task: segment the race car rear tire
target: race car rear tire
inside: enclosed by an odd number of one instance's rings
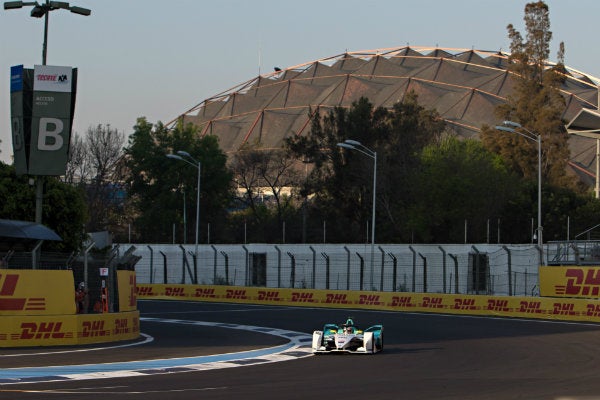
[[[376,345],[376,347],[379,351],[383,351],[384,346],[383,339],[383,335],[381,335],[379,343],[379,345]]]

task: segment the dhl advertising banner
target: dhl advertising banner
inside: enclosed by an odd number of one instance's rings
[[[552,267],[539,267],[540,294],[543,296],[555,297],[584,298],[600,298],[600,266],[584,266],[554,266]]]
[[[101,314],[38,316],[8,316],[2,317],[2,323],[0,327],[0,347],[47,346],[88,344],[137,339],[140,333],[139,320],[139,311],[121,313]]]
[[[137,310],[136,289],[136,278],[135,271],[121,270],[117,270],[117,279],[119,303],[119,311],[132,311]]]
[[[68,270],[14,270],[0,269],[0,316],[15,315],[39,315],[76,314],[74,295],[74,280],[72,271]]]
[[[441,294],[427,293],[379,292],[296,289],[284,289],[220,286],[210,286],[155,284],[137,284],[138,299],[180,300],[298,306],[342,308],[367,309],[407,312],[430,312],[437,313],[513,317],[600,322],[600,301],[585,299],[560,299],[554,298]]]

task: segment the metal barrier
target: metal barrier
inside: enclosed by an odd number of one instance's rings
[[[137,246],[134,254],[141,259],[136,265],[137,280],[141,283],[160,282],[182,284],[254,286],[276,288],[295,288],[374,291],[502,295],[531,295],[539,285],[537,277],[541,254],[536,245],[519,245],[515,246],[482,244],[468,245],[379,245],[372,261],[370,245],[339,245],[333,244],[317,245],[257,244],[235,245],[199,245],[193,274],[184,255],[192,249],[191,245],[168,245],[146,244]],[[153,255],[156,251],[163,254],[164,263],[162,271],[155,265]]]

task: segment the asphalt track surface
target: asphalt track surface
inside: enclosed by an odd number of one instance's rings
[[[600,326],[582,324],[352,310],[315,309],[183,302],[141,301],[139,305],[142,319],[141,331],[154,340],[136,341],[129,347],[93,346],[69,348],[0,349],[0,372],[19,367],[30,367],[111,363],[127,361],[203,356],[277,347],[288,343],[288,339],[263,333],[203,325],[160,322],[151,318],[238,324],[282,329],[310,334],[327,322],[342,322],[349,315],[361,326],[379,323],[384,325],[384,352],[374,355],[355,355],[337,354],[301,357],[286,361],[257,364],[239,362],[235,367],[184,372],[174,369],[146,375],[67,381],[0,384],[0,399],[107,399],[111,400],[206,399],[304,399],[308,398],[371,399],[600,399]]]

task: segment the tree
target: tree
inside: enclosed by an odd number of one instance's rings
[[[412,178],[418,172],[421,165],[421,153],[424,147],[440,143],[445,131],[445,125],[443,121],[435,110],[426,109],[418,103],[418,97],[413,93],[409,93],[403,101],[395,104],[389,117],[390,131],[382,137],[379,160],[381,166],[378,181],[379,209],[386,217],[379,226],[378,232],[387,236],[390,240],[405,241],[412,239],[412,231],[406,222],[410,219],[409,210],[418,197],[415,193]]]
[[[211,233],[218,235],[219,224],[224,224],[226,209],[232,199],[231,184],[231,173],[226,166],[226,156],[219,147],[217,138],[213,136],[197,137],[196,128],[190,124],[186,126],[178,125],[170,131],[160,122],[155,125],[147,122],[145,118],[139,118],[125,150],[125,164],[130,174],[126,180],[128,194],[136,211],[134,220],[137,239],[149,242],[166,242],[172,240],[171,234],[173,224],[183,225],[184,212],[182,204],[196,204],[197,169],[180,161],[167,159],[166,155],[181,150],[187,151],[197,160],[201,162],[200,222],[205,225],[211,223]],[[189,224],[187,237],[193,237],[193,228],[195,224]],[[204,229],[200,229],[201,236]]]
[[[509,58],[509,70],[515,82],[514,93],[507,98],[507,102],[496,109],[499,120],[510,120],[520,123],[527,131],[542,135],[543,151],[542,173],[544,182],[557,185],[566,185],[570,184],[566,177],[566,169],[569,152],[566,129],[561,118],[565,103],[560,91],[560,86],[563,82],[564,60],[564,43],[559,44],[558,63],[553,69],[548,67],[549,46],[552,35],[550,27],[548,6],[542,1],[526,4],[524,20],[527,32],[524,42],[522,35],[511,24],[507,26],[511,47],[511,54]],[[481,134],[482,141],[487,148],[499,154],[508,161],[512,168],[525,178],[534,179],[537,173],[537,149],[534,143],[518,135],[507,133],[500,133],[491,127],[483,126]]]
[[[121,223],[121,218],[124,213],[123,191],[121,185],[123,177],[119,167],[123,152],[123,146],[125,138],[123,133],[111,128],[110,124],[89,127],[83,140],[76,134],[71,145],[65,182],[76,183],[85,190],[90,216],[87,226],[87,231],[116,230]]]
[[[439,144],[428,145],[422,150],[420,158],[421,162],[418,172],[412,176],[411,184],[414,188],[414,197],[409,207],[409,218],[408,225],[415,235],[415,239],[427,242],[447,243],[452,242],[456,243],[464,241],[464,221],[467,220],[471,230],[470,242],[485,239],[485,228],[490,220],[496,221],[501,215],[509,201],[514,197],[515,189],[518,185],[517,177],[508,170],[500,157],[486,150],[479,141],[469,139],[461,141],[453,137],[447,137]]]
[[[108,230],[114,233],[119,230],[123,223],[123,217],[126,213],[127,205],[124,200],[124,192],[122,186],[123,172],[120,167],[123,154],[123,146],[125,139],[124,133],[111,128],[110,124],[100,125],[89,127],[84,138],[74,135],[70,148],[66,174],[64,180],[68,183],[79,186],[86,194],[86,199],[90,213],[85,229],[89,232]]]
[[[60,242],[47,242],[43,248],[65,251],[75,251],[80,249],[84,238],[82,229],[87,219],[87,209],[82,191],[75,187],[61,182],[53,177],[48,177],[45,181],[45,194],[42,206],[42,223],[56,232],[64,240]],[[35,217],[35,189],[28,182],[28,175],[17,176],[14,167],[0,162],[0,196],[3,200],[0,204],[0,218],[33,221]]]
[[[72,139],[69,148],[69,157],[66,168],[66,172],[64,178],[64,182],[73,185],[84,183],[90,180],[91,174],[91,166],[89,160],[86,144],[79,134],[75,134]]]
[[[243,199],[253,212],[254,216],[259,217],[257,207],[261,202],[261,192],[265,187],[272,194],[277,216],[278,222],[282,223],[284,211],[290,204],[292,196],[281,191],[297,186],[299,182],[299,174],[295,166],[295,160],[282,149],[260,149],[257,145],[245,144],[233,157],[232,168],[237,186],[245,191]]]
[[[344,153],[336,144],[350,138],[359,141],[368,147],[373,147],[376,126],[381,125],[384,113],[380,112],[375,113],[372,104],[365,98],[361,98],[348,109],[336,107],[323,117],[317,111],[312,115],[311,130],[307,136],[289,138],[286,142],[287,150],[299,160],[307,160],[314,166],[306,181],[302,192],[306,195],[312,195],[313,213],[334,221],[330,226],[331,236],[340,241],[356,242],[359,237],[365,237],[364,230],[365,222],[370,221],[371,185],[367,182],[372,182],[372,161],[363,155],[352,152]]]
[[[372,202],[373,159],[353,150],[343,150],[336,144],[347,139],[356,140],[378,153],[377,190],[377,240],[393,241],[406,240],[410,234],[403,223],[407,217],[406,212],[411,196],[409,177],[418,166],[418,154],[422,147],[439,139],[444,129],[444,124],[437,114],[418,105],[417,96],[410,94],[391,110],[380,108],[375,109],[366,98],[361,98],[348,109],[337,107],[324,116],[315,113],[312,117],[311,130],[307,136],[289,138],[286,142],[287,149],[298,159],[311,161],[313,166],[303,190],[306,195],[312,195],[312,214],[335,221],[331,226],[337,240],[353,242],[367,237],[364,228],[371,218]]]

